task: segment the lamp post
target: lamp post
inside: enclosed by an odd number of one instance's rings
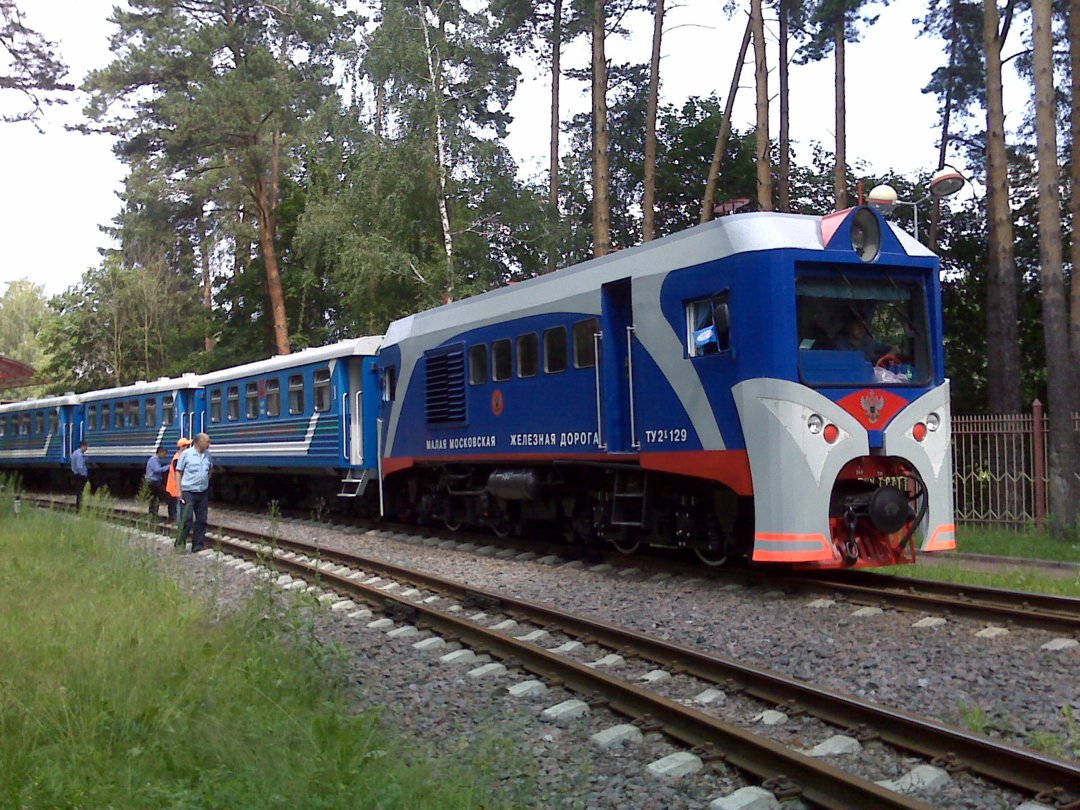
[[[907,201],[899,200],[896,190],[888,185],[878,185],[871,190],[867,198],[867,204],[886,214],[890,213],[896,205],[909,205],[913,207],[914,235],[917,241],[919,235],[918,224],[918,206],[923,203],[932,199],[941,199],[958,193],[966,182],[962,174],[952,166],[946,166],[935,172],[930,181],[928,194],[916,201]]]

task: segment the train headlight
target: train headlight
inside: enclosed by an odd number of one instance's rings
[[[940,417],[936,412],[932,412],[927,416],[925,421],[927,428],[930,432],[936,432],[940,426]]]
[[[810,433],[816,435],[820,433],[824,426],[824,420],[819,414],[812,414],[807,421],[807,426]]]
[[[851,226],[851,240],[852,248],[864,262],[872,262],[877,258],[881,247],[881,231],[879,221],[869,208],[860,208],[854,215]]]

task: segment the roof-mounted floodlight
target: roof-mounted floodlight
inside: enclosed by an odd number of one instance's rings
[[[918,240],[918,206],[923,203],[932,199],[942,199],[960,191],[966,182],[962,174],[952,166],[945,166],[934,173],[929,183],[929,193],[917,201],[907,201],[899,200],[896,190],[888,185],[878,185],[871,190],[866,200],[867,204],[884,214],[890,214],[896,205],[908,205],[912,207],[914,222],[914,235]]]

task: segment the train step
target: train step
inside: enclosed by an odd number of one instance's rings
[[[341,479],[342,487],[337,496],[343,498],[356,498],[362,496],[371,478],[374,477],[374,471],[370,470],[364,470],[358,476],[354,471],[350,471],[346,478]]]

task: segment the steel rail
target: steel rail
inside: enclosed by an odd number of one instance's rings
[[[821,807],[839,810],[864,810],[871,807],[887,810],[929,810],[931,806],[917,799],[885,789],[879,785],[744,730],[705,713],[551,651],[446,612],[306,564],[275,555],[272,562],[277,570],[315,579],[325,588],[352,596],[462,642],[475,649],[515,663],[522,668],[590,698],[593,705],[606,705],[616,712],[638,720],[648,728],[656,728],[690,746],[705,761],[721,760],[771,783],[794,788],[803,797]],[[259,549],[219,539],[221,547],[255,562],[268,563],[268,555]]]
[[[527,601],[373,559],[297,541],[276,540],[277,547],[343,565],[349,565],[452,596],[477,609],[497,609],[517,619],[561,631],[580,640],[594,642],[728,688],[741,691],[791,712],[805,711],[825,721],[851,731],[864,739],[876,737],[891,745],[948,765],[952,769],[965,768],[989,779],[1036,794],[1068,791],[1068,786],[1080,784],[1080,766],[997,740],[810,684],[798,682],[777,673],[696,650],[688,646],[636,632],[609,623],[570,614],[550,606]],[[264,544],[268,538],[260,533],[218,528],[217,532]]]
[[[1053,799],[1056,806],[1071,807],[1080,800],[1069,786],[1080,784],[1080,766],[905,712],[863,701],[855,697],[789,679],[781,675],[596,620],[568,614],[551,607],[522,600],[354,554],[226,526],[210,526],[217,542],[251,559],[267,559],[256,549],[227,542],[230,535],[261,546],[268,545],[342,565],[354,566],[449,595],[478,608],[494,609],[541,626],[555,628],[584,642],[597,643],[725,687],[730,691],[740,691],[793,713],[805,712],[850,731],[864,740],[877,738],[895,747],[922,755],[953,770],[967,769],[993,781]],[[408,614],[445,615],[379,590],[363,589],[380,601]],[[324,581],[332,580],[355,593],[359,583],[317,571]],[[118,510],[119,517],[137,524],[146,524],[132,513]],[[275,555],[275,566],[284,568],[298,564]],[[448,632],[464,637],[455,628],[461,621],[456,619]],[[464,625],[471,630],[479,627],[471,622]]]

